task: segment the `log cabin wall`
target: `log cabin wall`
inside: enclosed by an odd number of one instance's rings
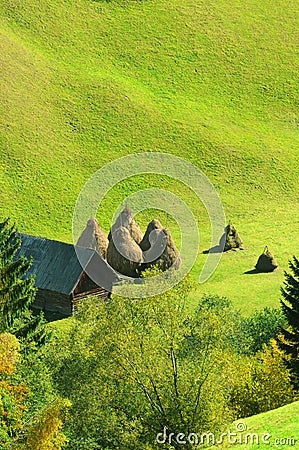
[[[43,289],[38,289],[35,300],[32,305],[33,308],[45,311],[57,312],[59,314],[63,317],[69,317],[72,313],[72,300],[70,295],[60,293]]]
[[[110,297],[110,293],[103,288],[99,286],[91,280],[85,272],[84,272],[77,285],[73,292],[72,305],[72,313],[74,313],[77,309],[78,302],[92,296],[106,300]]]
[[[95,297],[99,299],[101,299],[105,301],[110,297],[110,293],[105,290],[103,288],[99,288],[94,290],[84,292],[73,297],[72,302],[72,312],[73,314],[77,311],[78,303],[83,300],[89,297]]]

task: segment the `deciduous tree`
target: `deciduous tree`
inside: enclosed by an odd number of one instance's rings
[[[217,305],[216,298],[209,302],[205,300],[193,314],[189,313],[187,303],[193,284],[187,279],[163,294],[144,298],[113,297],[107,304],[92,298],[81,305],[67,341],[62,344],[63,352],[55,361],[56,380],[62,392],[69,397],[72,403],[69,426],[70,440],[68,448],[90,449],[95,448],[113,449],[118,448],[127,449],[146,448],[155,444],[156,435],[166,428],[168,440],[172,433],[200,433],[208,430],[218,432],[226,423],[230,415],[226,403],[227,389],[224,371],[229,361],[226,334],[228,318],[222,307]],[[182,448],[173,438],[172,442],[173,448]],[[186,442],[185,448],[194,448]]]

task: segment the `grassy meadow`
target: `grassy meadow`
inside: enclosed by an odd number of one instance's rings
[[[72,216],[78,194],[89,177],[104,164],[125,155],[149,151],[165,152],[180,156],[197,165],[209,178],[219,193],[227,218],[232,220],[244,241],[245,251],[224,255],[217,270],[208,282],[199,286],[194,302],[206,291],[226,296],[245,314],[261,306],[278,306],[283,273],[292,255],[299,252],[298,228],[299,216],[298,170],[299,166],[298,133],[298,61],[296,1],[268,0],[229,1],[177,0],[119,0],[105,1],[83,0],[73,1],[0,0],[0,57],[2,69],[0,98],[1,192],[0,217],[10,216],[18,225],[20,231],[71,242]],[[189,189],[165,177],[132,178],[115,187],[104,200],[98,212],[98,219],[104,230],[108,232],[114,210],[124,198],[137,190],[157,186],[178,194],[191,208],[197,220],[200,233],[200,254],[191,274],[197,279],[206,257],[202,252],[209,248],[210,230],[207,214]],[[252,269],[266,244],[274,254],[281,268],[273,274],[243,274]],[[170,227],[178,243],[179,233],[171,218],[157,211],[155,215]],[[143,228],[153,215],[145,212],[138,219]]]

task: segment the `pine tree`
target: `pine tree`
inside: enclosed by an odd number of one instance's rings
[[[21,246],[21,238],[18,234],[15,226],[9,224],[9,218],[0,224],[0,332],[11,332],[21,339],[25,339],[29,337],[40,343],[45,339],[45,333],[43,325],[43,317],[33,315],[29,308],[34,300],[36,292],[33,276],[26,276],[32,262],[22,256],[17,259],[16,255]]]
[[[294,256],[292,261],[288,262],[292,273],[285,272],[285,280],[284,285],[281,289],[283,300],[281,300],[282,311],[286,318],[289,325],[289,329],[281,329],[281,336],[279,340],[279,347],[284,350],[287,355],[287,363],[292,372],[294,379],[294,384],[296,388],[299,388],[299,260]]]

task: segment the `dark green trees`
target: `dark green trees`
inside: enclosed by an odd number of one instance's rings
[[[285,280],[284,285],[281,290],[283,298],[281,302],[283,312],[289,324],[289,328],[281,330],[282,335],[279,342],[280,347],[285,351],[288,357],[288,361],[287,362],[293,374],[295,387],[299,389],[299,260],[293,256],[293,260],[288,263],[292,273],[285,272]]]
[[[18,235],[15,226],[10,224],[8,219],[0,224],[0,332],[11,332],[21,339],[30,336],[37,340],[43,340],[44,334],[41,324],[42,320],[42,316],[34,316],[29,310],[30,304],[34,301],[36,290],[34,283],[34,277],[27,277],[26,275],[32,263],[23,257],[16,258],[17,253],[21,245],[21,239]]]

